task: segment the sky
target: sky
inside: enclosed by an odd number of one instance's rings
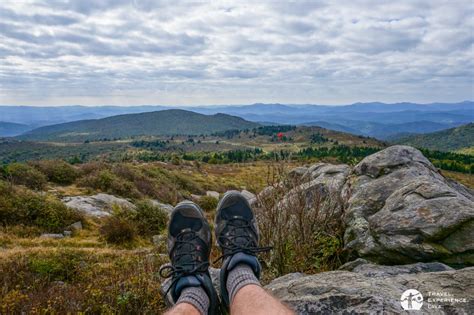
[[[360,0],[336,1],[210,1],[206,2],[139,0],[77,0],[49,1],[1,0],[0,5],[0,105],[142,105],[146,104],[189,105],[272,103],[301,104],[345,104],[374,101],[393,102],[408,101],[421,103],[438,102],[455,102],[474,99],[474,1],[442,1]]]

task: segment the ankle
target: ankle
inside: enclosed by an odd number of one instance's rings
[[[187,287],[183,289],[178,300],[176,304],[185,303],[193,305],[197,309],[201,315],[205,315],[209,313],[208,312],[210,304],[210,300],[206,292],[202,286],[197,287]]]
[[[231,302],[233,301],[237,292],[246,286],[251,285],[255,285],[260,287],[261,285],[257,277],[252,269],[248,264],[240,263],[232,269],[229,273],[227,277],[227,281],[226,286],[230,301]]]

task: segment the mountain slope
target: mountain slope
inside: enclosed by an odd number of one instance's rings
[[[413,146],[443,151],[459,150],[460,149],[474,147],[474,123],[471,123],[457,127],[428,134],[406,136],[399,139],[394,142]]]
[[[7,122],[0,121],[0,137],[9,137],[18,135],[32,129],[29,125]]]
[[[105,138],[124,138],[133,136],[148,135],[166,135],[187,134],[194,135],[211,133],[234,129],[254,128],[259,124],[250,122],[238,117],[223,114],[205,115],[189,111],[172,109],[160,111],[144,113],[120,115],[96,120],[85,120],[42,127],[31,131],[19,137],[21,139],[45,141],[78,141],[91,140]]]

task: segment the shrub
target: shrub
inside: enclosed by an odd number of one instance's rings
[[[46,257],[34,256],[29,259],[29,269],[38,276],[47,278],[50,281],[72,281],[77,272],[77,269],[80,265],[80,256],[75,252],[67,250],[60,250],[60,251],[53,253]]]
[[[60,232],[64,227],[82,219],[82,215],[67,207],[53,196],[45,195],[36,193],[25,188],[20,187],[10,186],[5,183],[0,181],[0,222],[4,225],[16,225],[23,224],[29,226],[36,226],[45,231],[52,232]]]
[[[81,179],[78,183],[80,186],[93,188],[94,189],[126,197],[135,198],[141,197],[141,195],[132,183],[124,179],[119,177],[112,172],[108,169],[104,169],[92,173]]]
[[[47,185],[47,180],[46,176],[36,169],[26,164],[20,163],[10,163],[6,168],[6,175],[9,180],[14,184],[27,186],[27,187],[32,189],[39,190],[43,189]]]
[[[39,161],[30,163],[44,174],[48,179],[50,181],[59,184],[67,185],[72,183],[78,178],[79,174],[78,170],[67,162],[60,160],[47,160],[43,161]]]
[[[268,176],[274,179],[264,193],[258,195],[256,211],[261,237],[261,243],[273,245],[273,251],[265,256],[266,260],[277,276],[292,272],[303,272],[310,273],[337,269],[343,262],[343,239],[344,227],[342,221],[343,203],[338,194],[332,194],[321,187],[308,190],[298,178],[290,178],[284,176]]]
[[[201,208],[205,211],[207,212],[214,211],[217,207],[218,201],[216,198],[209,196],[203,196],[199,199],[198,203]]]
[[[149,201],[142,201],[136,204],[136,212],[133,219],[138,229],[140,235],[148,236],[150,235],[159,234],[166,226],[168,219],[168,214],[162,209],[158,206],[154,205]]]
[[[136,226],[131,221],[121,217],[115,216],[110,216],[105,219],[100,229],[100,232],[107,242],[117,244],[121,244],[131,242],[136,238],[137,232]]]

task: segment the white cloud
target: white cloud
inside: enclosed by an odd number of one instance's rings
[[[228,104],[264,102],[339,104],[360,101],[456,101],[474,98],[473,30],[474,6],[471,1],[329,1],[285,3],[279,2],[212,2],[208,3],[132,0],[84,1],[23,1],[5,0],[0,3],[0,104],[96,104]]]

